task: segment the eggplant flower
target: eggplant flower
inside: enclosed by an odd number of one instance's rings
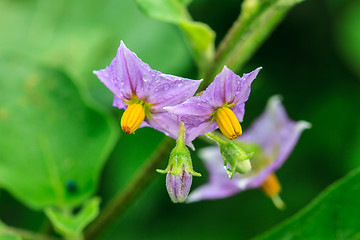
[[[250,92],[250,86],[252,82],[256,77],[261,68],[258,68],[250,73],[242,75],[243,77],[238,76],[225,66],[222,71],[215,77],[214,82],[209,85],[207,89],[198,96],[192,97],[182,104],[172,107],[166,108],[170,111],[180,116],[181,119],[185,124],[186,129],[188,130],[186,142],[190,142],[199,136],[220,128],[221,131],[227,138],[232,139],[236,138],[242,134],[242,130],[239,121],[243,121],[245,103],[248,99]]]
[[[208,183],[194,190],[189,196],[187,202],[193,202],[208,199],[216,199],[225,198],[248,189],[261,187],[268,196],[271,197],[277,207],[281,209],[284,205],[278,195],[281,189],[281,187],[274,173],[277,169],[281,167],[289,155],[296,144],[303,130],[309,128],[310,124],[304,121],[300,121],[296,122],[289,119],[283,106],[278,96],[274,96],[269,101],[265,111],[252,125],[249,130],[244,132],[244,134],[235,141],[240,146],[248,152],[254,152],[253,156],[251,160],[252,168],[248,173],[244,174],[235,173],[231,181],[223,167],[223,160],[219,148],[215,146],[205,148],[200,151],[200,156],[204,161],[210,176]]]
[[[102,70],[94,71],[97,76],[109,89],[114,95],[113,106],[122,109],[126,109],[121,119],[121,128],[127,134],[134,133],[138,128],[148,126],[158,130],[173,138],[177,138],[179,126],[179,120],[177,116],[163,108],[180,104],[194,95],[201,81],[192,80],[162,73],[152,69],[125,46],[122,40],[116,55],[109,66]]]

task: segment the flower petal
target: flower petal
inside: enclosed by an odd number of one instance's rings
[[[233,104],[239,101],[244,102],[248,99],[250,92],[250,86],[252,82],[256,77],[261,68],[259,68],[248,74],[244,74],[242,78],[241,78],[225,66],[222,71],[222,72],[217,75],[214,80],[205,91],[201,97],[208,99],[212,105],[218,108],[226,104],[228,105]]]
[[[253,179],[247,183],[247,188],[254,188],[259,187],[268,175],[268,174],[272,173],[282,166],[285,161],[286,160],[296,144],[303,130],[309,128],[310,124],[304,121],[300,121],[296,122],[289,119],[284,108],[281,103],[279,96],[274,96],[269,101],[265,111],[251,126],[243,135],[238,138],[238,141],[258,143],[260,145],[267,156],[271,156],[275,159],[261,171],[251,178]],[[244,176],[240,176],[241,179]]]
[[[172,106],[180,104],[184,102],[188,99],[194,95],[202,80],[192,80],[171,75],[161,73],[161,72],[154,71],[153,80],[147,84],[147,102],[152,104],[154,110],[159,110],[166,106]]]
[[[152,74],[152,70],[149,65],[143,62],[137,57],[135,53],[132,52],[126,47],[122,40],[120,46],[117,51],[117,54],[109,66],[102,70],[94,71],[94,72],[103,83],[119,98],[123,100],[129,100],[134,95],[141,99],[145,97],[144,91],[145,87],[144,84],[151,79]]]
[[[120,109],[126,109],[127,107],[127,106],[124,102],[124,101],[119,98],[115,95],[114,94],[113,102],[113,106],[116,107]]]

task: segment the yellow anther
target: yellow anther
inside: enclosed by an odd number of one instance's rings
[[[275,174],[271,173],[273,174],[269,174],[263,183],[261,187],[264,192],[267,196],[271,198],[275,206],[279,209],[283,209],[285,208],[285,204],[284,203],[280,197],[279,194],[281,191],[281,186]]]
[[[230,139],[234,139],[241,135],[242,133],[241,125],[233,112],[230,108],[226,107],[222,107],[218,109],[217,110],[215,114],[215,120],[217,123],[221,132],[228,138]]]
[[[143,121],[145,117],[145,110],[142,104],[136,103],[137,104],[132,104],[128,106],[128,107],[125,111],[121,119],[121,127],[123,131],[127,134],[130,134],[135,132],[139,127]]]

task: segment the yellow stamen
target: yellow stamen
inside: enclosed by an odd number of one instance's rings
[[[123,131],[127,134],[130,134],[135,132],[139,127],[143,121],[145,117],[145,110],[142,104],[136,103],[137,104],[132,104],[128,106],[128,107],[125,111],[121,119],[121,127]]]
[[[241,125],[233,112],[230,108],[226,107],[222,107],[218,109],[217,110],[215,114],[215,120],[217,123],[221,132],[228,138],[230,139],[234,139],[241,135],[242,133]]]
[[[281,186],[275,174],[269,174],[263,183],[261,187],[265,194],[272,199],[273,202],[276,207],[281,210],[285,208],[285,204],[280,197],[279,194],[281,191]]]

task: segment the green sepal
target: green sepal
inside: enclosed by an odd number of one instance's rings
[[[160,173],[166,174],[170,172],[172,174],[176,176],[184,171],[184,168],[190,175],[195,176],[201,176],[201,174],[194,171],[193,169],[191,157],[190,153],[188,149],[185,144],[185,132],[186,130],[184,126],[183,122],[181,122],[179,128],[179,134],[178,138],[176,142],[176,146],[173,149],[170,154],[168,166],[163,170],[157,169],[156,171]]]
[[[250,160],[254,153],[253,151],[249,153],[240,146],[237,141],[227,139],[223,137],[216,133],[209,133],[205,135],[218,144],[224,163],[224,167],[228,174],[231,180],[233,176],[237,172],[241,174],[244,174],[248,172],[252,169]],[[227,168],[229,164],[230,168]]]

